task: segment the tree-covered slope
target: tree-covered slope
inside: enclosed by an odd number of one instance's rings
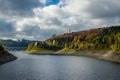
[[[12,61],[16,59],[16,57],[11,54],[5,50],[5,49],[0,42],[0,64],[6,63],[7,62]]]
[[[49,39],[42,42],[38,42],[29,44],[27,51],[28,50],[53,50],[68,49],[83,50],[107,50],[120,51],[120,26],[113,26],[111,27],[101,28],[88,30],[76,32],[68,33],[61,35],[54,35]]]

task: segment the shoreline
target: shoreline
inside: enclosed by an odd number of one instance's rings
[[[94,58],[102,60],[116,63],[120,63],[120,51],[105,51],[107,50],[96,51],[82,50],[77,51],[70,49],[72,50],[68,50],[64,51],[66,50],[54,51],[46,51],[48,50],[42,51],[23,51],[26,53],[34,55],[56,55],[63,56],[61,55],[70,56],[82,56]]]
[[[13,61],[17,59],[18,58],[6,51],[0,51],[0,53],[2,53],[4,54],[1,54],[0,59],[0,65]]]

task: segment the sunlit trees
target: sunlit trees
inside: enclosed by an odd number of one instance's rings
[[[53,50],[58,48],[60,49],[64,48],[68,49],[83,50],[110,50],[119,51],[120,49],[120,26],[113,26],[115,27],[102,28],[94,29],[83,31],[68,33],[61,35],[54,35],[49,39],[45,41],[37,43],[38,44],[34,43],[36,45],[32,46],[35,47],[37,45],[38,48],[39,46],[39,49],[50,49],[48,50],[52,49]],[[29,48],[31,48],[30,45]]]

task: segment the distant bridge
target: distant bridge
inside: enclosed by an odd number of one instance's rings
[[[7,47],[5,48],[9,51],[23,51],[28,48],[26,47]]]

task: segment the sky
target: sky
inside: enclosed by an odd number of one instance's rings
[[[120,0],[0,0],[0,38],[7,39],[20,39],[39,40],[43,40],[47,39],[53,35],[54,34],[62,34],[67,33],[70,28],[72,32],[78,31],[104,27],[115,25],[120,25]]]

